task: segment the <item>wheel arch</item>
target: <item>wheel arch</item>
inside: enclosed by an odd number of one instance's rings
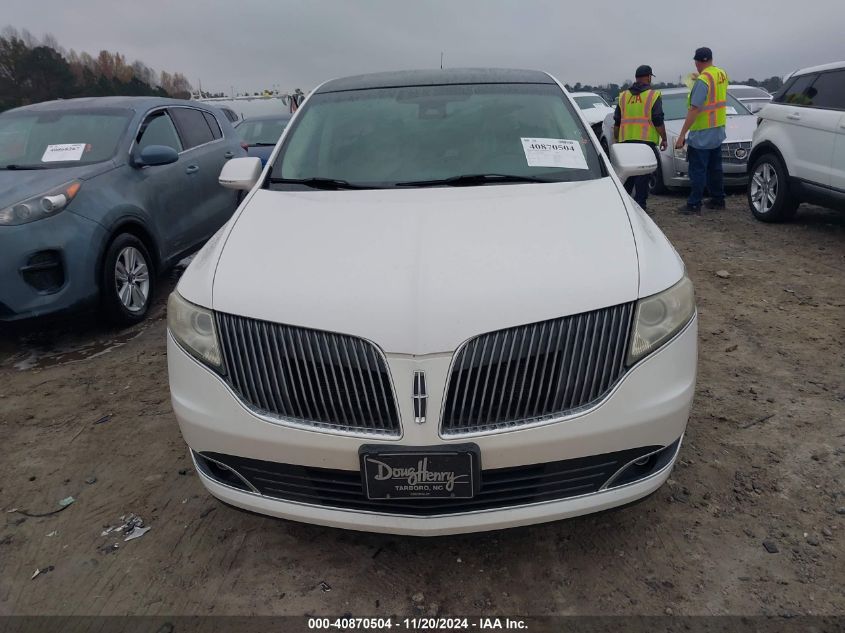
[[[110,245],[118,235],[125,233],[133,235],[143,243],[152,258],[156,274],[161,270],[162,258],[156,239],[153,234],[141,219],[136,216],[129,215],[121,218],[112,224],[107,233],[107,237],[101,244],[98,260],[96,275],[98,285],[102,283],[104,262],[106,254]]]
[[[787,164],[781,152],[775,144],[769,141],[765,141],[753,147],[747,163],[749,170],[753,167],[754,162],[762,155],[766,153],[773,153],[779,160],[787,176],[787,180],[789,177],[789,172]],[[787,188],[788,186],[788,179],[787,181]]]

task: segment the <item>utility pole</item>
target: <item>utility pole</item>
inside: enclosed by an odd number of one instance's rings
[[[440,68],[442,71],[443,67],[443,60],[444,54],[441,50],[440,63]]]

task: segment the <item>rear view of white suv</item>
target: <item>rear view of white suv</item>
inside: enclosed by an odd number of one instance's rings
[[[790,77],[771,103],[759,112],[760,121],[753,138],[748,199],[751,210],[757,219],[768,222],[784,221],[792,218],[801,202],[811,202],[834,207],[845,207],[845,61],[799,70]]]

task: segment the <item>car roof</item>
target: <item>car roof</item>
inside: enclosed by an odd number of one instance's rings
[[[686,95],[691,91],[687,88],[683,87],[679,87],[677,88],[671,88],[659,89],[662,95],[667,95],[682,94]]]
[[[557,84],[548,74],[540,71],[498,68],[457,68],[453,69],[413,70],[375,73],[334,79],[328,81],[315,90],[315,94],[368,89],[419,86],[472,84],[505,83]]]
[[[243,119],[240,123],[252,121],[266,121],[285,120],[289,120],[293,115],[289,113],[280,113],[278,114],[254,116]]]
[[[157,97],[141,96],[107,96],[105,97],[86,97],[48,101],[19,107],[6,112],[23,112],[27,111],[40,112],[58,111],[69,109],[122,108],[137,111],[145,111],[153,107],[186,105],[197,106],[214,110],[213,106],[195,101]]]
[[[729,84],[728,87],[729,90],[735,88],[748,88],[752,89],[759,90],[767,94],[770,94],[765,89],[759,86],[753,86],[745,84]]]
[[[569,92],[570,96],[574,97],[583,96],[593,96],[597,97],[602,98],[599,94],[592,92]]]
[[[805,68],[795,71],[788,76],[790,78],[797,75],[802,75],[817,72],[845,68],[845,61],[839,61]]]

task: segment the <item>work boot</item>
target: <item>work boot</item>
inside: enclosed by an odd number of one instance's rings
[[[725,200],[718,201],[714,199],[710,199],[705,204],[706,208],[712,210],[725,210]]]
[[[686,215],[701,214],[701,206],[693,206],[686,204],[678,209],[679,214]]]

